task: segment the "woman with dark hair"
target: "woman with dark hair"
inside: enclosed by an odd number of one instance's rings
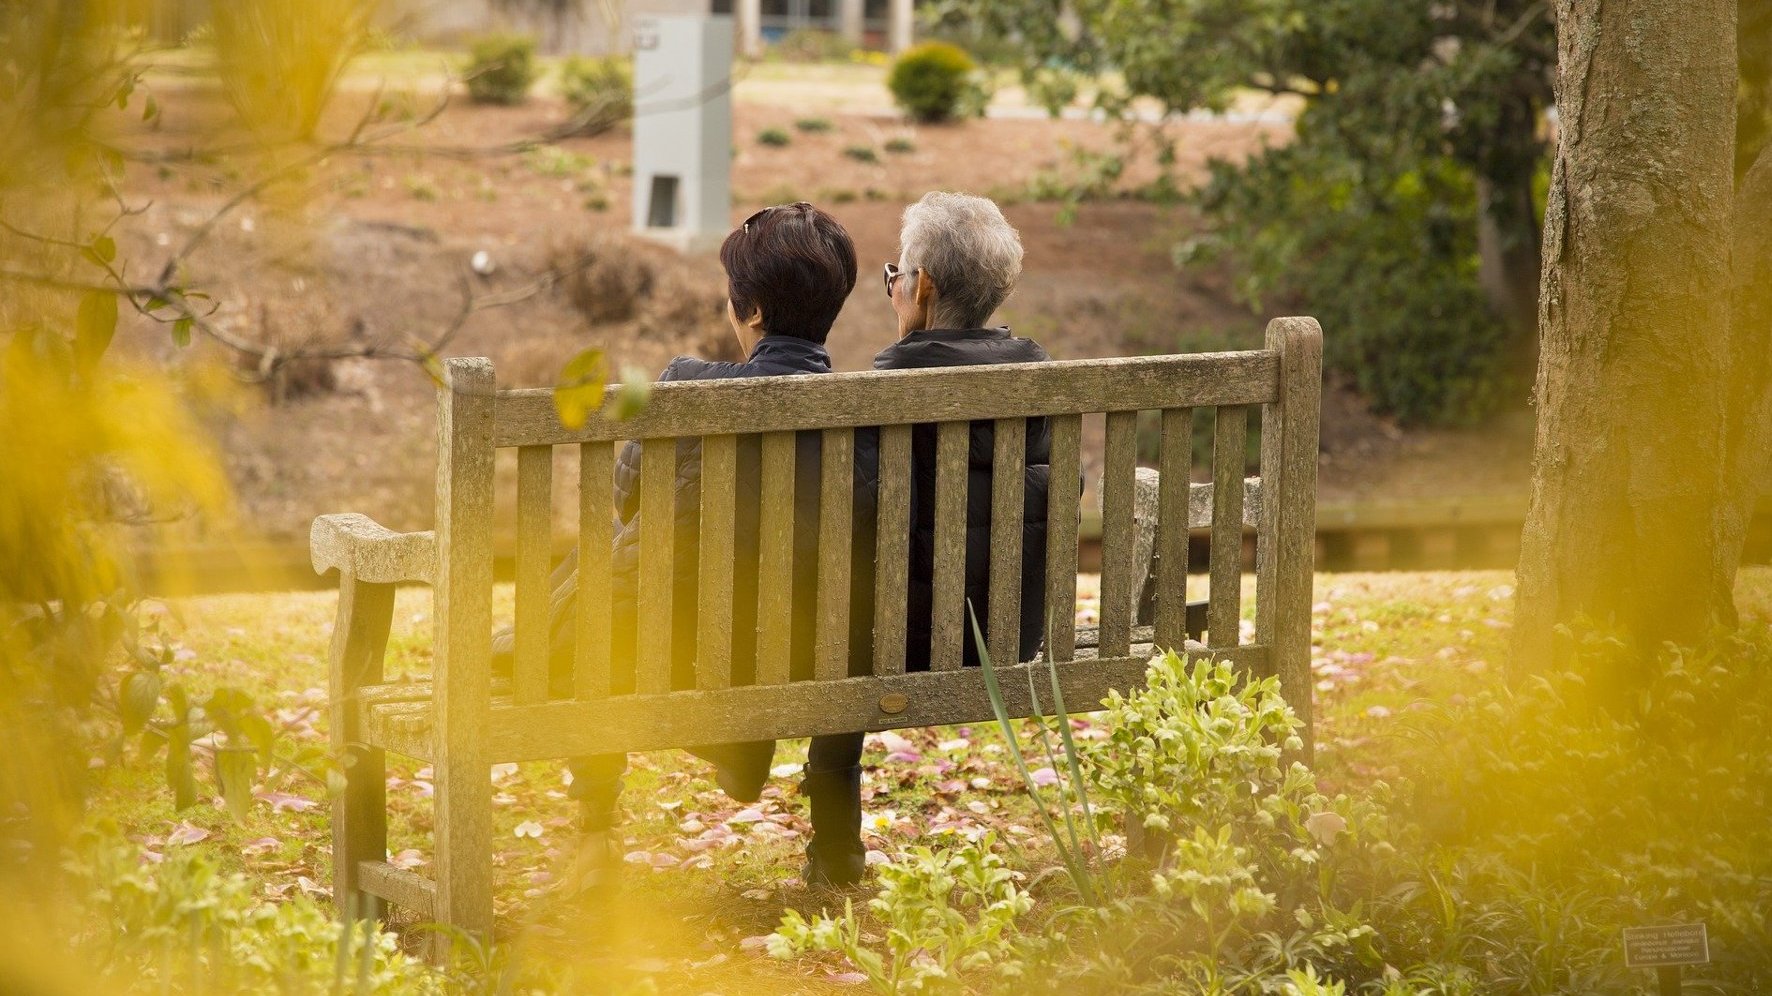
[[[748,218],[725,239],[719,255],[728,280],[728,318],[745,360],[729,363],[679,355],[658,378],[662,382],[821,374],[832,370],[825,338],[856,282],[857,264],[853,241],[839,222],[807,202],[765,208]],[[613,602],[612,662],[632,662],[641,624],[652,626],[665,621],[640,617],[637,600],[640,524],[638,487],[643,459],[670,458],[675,464],[675,525],[671,625],[675,687],[693,687],[696,628],[701,470],[699,440],[682,439],[671,453],[658,453],[636,441],[624,446],[615,469],[616,534],[611,566]],[[761,485],[759,440],[750,436],[738,445],[733,622],[734,683],[745,683],[754,671],[757,600],[758,503]],[[810,669],[810,613],[814,577],[819,466],[817,433],[802,433],[796,461],[796,504],[795,521],[794,619],[774,623],[794,626],[795,674]],[[584,846],[580,860],[596,866],[607,862],[612,844],[608,832],[616,821],[625,755],[572,758],[569,795],[580,802]],[[755,801],[769,776],[773,741],[694,747],[691,752],[715,762],[718,785],[737,801]],[[575,633],[576,557],[569,554],[557,569],[550,627],[553,680],[560,694],[568,694]],[[510,636],[500,633],[494,651],[509,660]]]

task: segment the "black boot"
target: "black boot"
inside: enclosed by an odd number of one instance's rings
[[[807,862],[801,875],[809,888],[839,888],[857,884],[866,873],[865,850],[860,837],[861,821],[860,789],[861,769],[859,765],[827,771],[807,771],[800,786],[810,805],[813,834],[807,848]]]
[[[775,741],[755,741],[691,747],[690,752],[715,764],[715,780],[719,787],[733,800],[744,803],[757,802],[769,777],[775,749]]]

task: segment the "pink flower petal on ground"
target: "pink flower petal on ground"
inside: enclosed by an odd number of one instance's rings
[[[281,847],[283,842],[276,837],[262,837],[241,846],[241,853],[248,855],[258,855]]]
[[[1376,705],[1366,709],[1366,715],[1371,718],[1378,719],[1388,718],[1391,714],[1391,709],[1381,705]]]
[[[941,782],[937,787],[938,791],[948,794],[955,794],[963,792],[968,788],[967,783],[962,780],[954,779]]]
[[[858,985],[867,983],[868,978],[863,972],[833,972],[827,973],[827,979],[834,983],[850,985]]]
[[[769,935],[756,935],[744,938],[739,943],[740,950],[751,951],[756,951],[766,949],[769,941]]]
[[[270,804],[275,812],[282,812],[286,810],[296,812],[305,812],[317,808],[319,803],[311,799],[285,792],[259,792],[254,795],[255,799]]]
[[[652,860],[652,853],[642,850],[630,851],[624,855],[624,862],[632,864],[650,864]]]
[[[865,852],[864,864],[868,867],[890,863],[890,858],[885,852],[877,850],[869,850]]]
[[[520,822],[513,830],[515,837],[538,839],[543,835],[543,828],[541,824],[532,820]]]
[[[417,849],[403,849],[389,859],[389,864],[400,869],[407,870],[427,864],[427,860]]]
[[[970,746],[970,740],[962,738],[941,741],[937,744],[937,748],[942,751],[947,752],[963,750]]]
[[[913,751],[894,751],[885,756],[885,760],[889,762],[900,763],[912,763],[921,759],[920,753]]]
[[[724,821],[727,826],[754,823],[764,820],[764,814],[757,808],[747,808],[741,810],[729,817]]]
[[[1055,771],[1050,767],[1042,767],[1031,772],[1030,778],[1036,786],[1049,786],[1057,784],[1059,779]]]
[[[878,734],[882,748],[889,752],[916,752],[916,746],[912,741],[893,731],[888,730]]]
[[[186,822],[181,824],[167,835],[165,843],[169,846],[180,846],[198,843],[210,837],[210,831]]]

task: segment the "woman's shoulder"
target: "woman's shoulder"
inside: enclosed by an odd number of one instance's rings
[[[1013,335],[1006,325],[993,328],[954,330],[928,330],[911,333],[881,350],[875,357],[876,369],[888,369],[1035,362],[1051,359],[1045,350],[1034,340]]]

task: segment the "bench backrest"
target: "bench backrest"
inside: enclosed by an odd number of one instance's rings
[[[976,673],[959,668],[967,628],[962,601],[969,423],[994,419],[993,507],[988,614],[993,661],[1011,665],[1019,615],[1025,418],[1047,417],[1052,439],[1046,582],[1052,629],[1045,654],[1077,682],[1066,690],[1087,695],[1137,678],[1143,661],[1134,651],[1136,541],[1133,521],[1139,411],[1160,412],[1154,631],[1147,641],[1178,648],[1185,642],[1188,532],[1208,503],[1211,534],[1209,645],[1263,673],[1278,673],[1308,722],[1309,615],[1320,372],[1320,330],[1309,318],[1275,319],[1263,350],[1157,357],[658,384],[640,414],[622,422],[597,413],[576,430],[561,425],[549,389],[499,391],[487,359],[451,359],[439,404],[435,688],[443,741],[486,722],[489,698],[495,451],[517,450],[517,528],[513,708],[535,707],[539,727],[596,723],[600,746],[628,749],[976,720],[983,692]],[[702,480],[695,689],[672,691],[670,625],[641,626],[633,695],[611,696],[610,627],[613,469],[619,445],[692,437],[701,440]],[[578,447],[579,585],[573,703],[549,702],[548,629],[554,447]],[[937,424],[932,672],[905,676],[911,426]],[[817,431],[822,443],[814,677],[790,682],[788,655],[796,432]],[[1079,654],[1074,616],[1083,417],[1105,412],[1105,450],[1101,492],[1101,621],[1094,655]],[[640,619],[669,618],[676,460],[646,459],[640,472]],[[758,631],[756,684],[732,689],[730,663],[735,507],[740,500],[760,505],[759,619],[780,621]],[[1253,645],[1238,646],[1248,409],[1262,407],[1256,632]],[[853,430],[880,426],[879,545],[871,564],[850,564]],[[849,679],[849,577],[858,568],[875,572],[873,677]],[[1193,413],[1215,408],[1212,484],[1191,485]],[[761,495],[735,495],[737,436],[761,435]],[[1025,713],[1040,708],[1014,681],[1004,684],[1013,709]],[[1094,701],[1066,698],[1074,710]]]

